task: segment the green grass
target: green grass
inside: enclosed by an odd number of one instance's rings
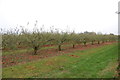
[[[15,54],[23,53],[32,51],[32,49],[22,49],[18,50],[14,50],[6,51],[2,51],[2,55],[6,55]]]
[[[33,49],[31,48],[27,48],[25,49],[21,49],[8,51],[4,51],[3,50],[2,55],[4,55],[17,54],[19,54],[29,52],[33,51]],[[41,50],[48,49],[55,48],[55,46],[50,46],[52,47],[42,47]]]
[[[84,50],[78,50],[73,53],[65,54],[60,56],[56,56],[42,59],[42,60],[35,61],[24,64],[20,64],[15,66],[4,68],[3,69],[3,75],[2,73],[3,78],[113,78],[113,77],[115,74],[115,70],[117,66],[118,48],[117,44],[111,44],[113,45],[108,45],[102,46],[95,48]],[[75,55],[79,56],[78,58],[70,56],[68,55]]]

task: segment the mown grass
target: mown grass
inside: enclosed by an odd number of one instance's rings
[[[35,61],[33,62],[28,62],[30,63],[16,65],[11,67],[3,68],[3,75],[2,73],[3,78],[113,78],[116,73],[115,72],[117,65],[118,51],[118,47],[116,43],[114,43],[114,44],[102,46],[95,48],[84,50],[78,50],[73,53],[65,54],[60,56],[56,56],[42,59],[42,60]],[[70,55],[75,55],[79,57],[69,56]]]
[[[2,51],[2,55],[4,56],[5,55],[18,54],[24,53],[28,52],[28,53],[34,50],[31,48],[26,48],[24,49],[18,49],[5,51]],[[54,49],[57,49],[59,47],[56,45],[53,46],[45,47],[40,48],[39,50]],[[72,47],[72,44],[65,44],[61,46],[63,50],[64,48],[65,47]],[[86,44],[92,44],[90,42]],[[80,45],[84,45],[82,42]],[[95,43],[97,43],[96,41]]]
[[[14,50],[2,51],[2,55],[4,56],[5,55],[18,54],[24,53],[28,52],[28,53],[34,50],[31,48],[27,48],[23,49],[14,49],[16,50],[12,49]],[[59,47],[56,45],[52,46],[46,47],[41,47],[39,50],[54,49],[57,49]],[[72,47],[72,44],[64,44],[60,47],[62,47],[63,50],[64,48],[65,47]],[[86,44],[91,44],[91,42],[90,42]],[[80,45],[84,45],[82,42]],[[97,43],[96,41],[95,43]]]

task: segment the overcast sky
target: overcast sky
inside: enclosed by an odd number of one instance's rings
[[[77,32],[92,31],[97,32],[101,32],[105,34],[111,33],[118,34],[118,15],[115,13],[118,9],[118,1],[120,0],[0,0],[0,28],[8,28],[6,29],[17,27],[21,25],[25,26],[25,28],[32,29],[34,26],[35,21],[38,20],[38,27],[42,27],[40,26],[44,25],[44,27],[48,29],[49,27],[53,26],[56,28],[62,29],[63,30],[67,29],[68,30],[74,30]],[[27,23],[29,22],[29,24],[27,27]]]

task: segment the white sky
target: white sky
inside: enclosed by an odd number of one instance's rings
[[[13,28],[22,25],[28,28],[28,29],[32,29],[34,26],[35,21],[38,20],[38,25],[40,28],[43,24],[45,27],[46,28],[48,28],[54,25],[55,28],[66,29],[68,25],[68,29],[66,30],[74,30],[77,32],[91,31],[98,32],[107,33],[111,33],[118,34],[118,15],[114,13],[118,10],[118,1],[120,0],[0,0],[0,28]],[[27,24],[28,21],[31,24],[28,26],[26,26]]]

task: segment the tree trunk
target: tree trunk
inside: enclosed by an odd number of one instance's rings
[[[20,42],[16,43],[19,45],[22,43]]]
[[[86,42],[84,42],[85,47],[86,46]]]
[[[92,45],[94,45],[94,41],[92,41]]]
[[[100,41],[98,41],[98,44],[100,44]]]
[[[32,54],[37,55],[37,53],[38,47],[34,47],[34,53]]]
[[[61,45],[58,46],[59,51],[61,51]]]
[[[73,48],[75,48],[75,45],[73,43]]]

